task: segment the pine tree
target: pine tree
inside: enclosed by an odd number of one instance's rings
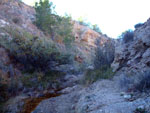
[[[49,2],[49,0],[43,0],[45,1],[40,0],[40,2],[35,4],[36,15],[36,19],[35,23],[37,27],[43,31],[46,35],[50,35],[53,40],[54,40],[58,37],[62,37],[63,38],[63,42],[66,44],[70,44],[74,39],[74,37],[72,35],[72,26],[73,28],[71,21],[71,17],[67,16],[67,15],[63,17],[60,16],[56,14],[56,12],[54,10],[55,7],[54,7],[52,2]]]
[[[49,2],[49,0],[43,0],[45,1],[40,0],[40,1],[38,4],[37,1],[35,5],[36,15],[36,19],[35,24],[36,24],[38,28],[45,32],[47,35],[47,33],[51,35],[52,37],[54,30],[53,32],[53,28],[56,24],[56,19],[54,13],[53,15],[54,11],[54,7],[52,2]]]
[[[92,26],[94,31],[99,32],[97,33],[101,33],[101,31],[97,24],[96,24]]]

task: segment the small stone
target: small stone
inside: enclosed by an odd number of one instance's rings
[[[127,94],[123,96],[125,100],[126,99],[128,100],[131,99],[132,96],[131,95],[127,95]]]

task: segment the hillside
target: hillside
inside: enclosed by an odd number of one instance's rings
[[[72,85],[73,81],[77,81],[80,77],[76,80],[78,76],[71,73],[83,73],[83,69],[85,69],[89,66],[93,64],[93,59],[95,56],[95,51],[97,47],[96,41],[100,39],[100,47],[105,43],[111,39],[105,35],[97,33],[87,26],[81,25],[77,21],[72,21],[73,25],[72,34],[76,39],[71,43],[71,46],[67,47],[63,41],[63,37],[56,34],[55,40],[51,39],[49,35],[46,34],[37,27],[34,23],[36,19],[36,12],[34,8],[27,5],[23,3],[18,0],[4,0],[0,2],[0,47],[0,61],[1,95],[2,101],[6,101],[10,98],[18,97],[21,94],[25,94],[22,98],[37,97],[40,95],[44,95],[49,90],[55,90],[64,88],[69,85]],[[68,72],[70,73],[70,77],[68,76]],[[61,24],[59,28],[63,27]],[[68,81],[66,83],[63,81]],[[9,103],[12,104],[12,102]]]
[[[115,40],[102,33],[97,32],[88,26],[82,25],[78,21],[72,20],[69,16],[64,17],[48,12],[48,16],[44,13],[39,13],[41,7],[40,4],[34,7],[29,6],[18,0],[2,0],[0,3],[0,112],[3,113],[150,113],[150,98],[148,93],[150,86],[149,78],[150,64],[150,36],[149,32],[150,26],[150,19],[140,26],[135,29],[133,39],[127,42],[123,42],[122,39]],[[42,17],[41,14],[45,14],[45,17]],[[38,19],[42,19],[39,22]]]

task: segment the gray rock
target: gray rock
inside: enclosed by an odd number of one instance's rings
[[[146,58],[150,57],[150,48],[148,48],[144,53],[142,57],[145,58]]]
[[[113,72],[115,72],[119,69],[120,65],[120,63],[118,61],[117,63],[113,62],[111,65],[112,69],[113,67]]]
[[[132,98],[132,95],[128,94],[125,93],[124,90],[120,89],[118,85],[116,84],[117,82],[115,78],[114,81],[106,80],[104,80],[98,81],[91,85],[87,87],[81,87],[80,85],[72,87],[67,88],[61,91],[65,93],[66,94],[61,94],[63,95],[57,97],[51,98],[47,100],[42,101],[32,113],[36,113],[38,110],[38,113],[128,113],[133,113],[134,110],[140,106],[150,106],[150,97],[142,98],[142,97],[132,101],[133,102],[127,101],[125,101]],[[120,96],[121,93],[124,96]]]
[[[122,97],[124,97],[124,99],[128,100],[132,98],[133,97],[129,94],[126,94]]]
[[[0,27],[4,27],[8,25],[9,25],[9,23],[2,19],[0,19]]]
[[[137,71],[137,75],[140,71],[148,69],[150,64],[150,58],[149,60],[150,54],[150,48],[149,50],[150,44],[150,23],[150,18],[148,21],[144,23],[142,27],[139,28],[134,31],[134,39],[131,43],[125,44],[127,43],[117,43],[116,47],[115,48],[115,58],[112,64],[113,71],[121,71],[126,75],[130,73],[131,74],[136,74]]]

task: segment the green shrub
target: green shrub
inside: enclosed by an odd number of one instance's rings
[[[7,99],[7,94],[8,96],[7,92],[7,88],[8,89],[6,84],[0,83],[0,103],[5,102]]]
[[[95,69],[91,70],[93,69],[88,69],[85,73],[83,78],[81,82],[83,83],[81,84],[87,85],[91,84],[96,81],[102,79],[111,79],[112,78],[114,74],[111,68],[106,66],[104,66],[98,69]]]
[[[57,16],[53,15],[54,11],[54,7],[52,2],[49,2],[49,0],[40,0],[38,4],[38,2],[35,3],[36,17],[36,21],[33,23],[35,23],[37,27],[46,33],[52,34],[51,35],[53,38],[53,31],[54,33],[53,29],[54,25],[55,27],[56,21],[56,17]]]
[[[122,38],[124,43],[127,43],[133,41],[134,36],[134,32],[132,30],[128,30],[124,32],[123,32],[120,37],[121,38]]]
[[[23,77],[22,75],[21,81],[22,80],[23,85],[28,88],[34,87],[35,88],[40,87],[38,86],[45,88],[43,89],[48,88],[49,88],[52,83],[58,83],[57,79],[59,78],[60,79],[63,75],[64,77],[65,73],[57,71],[48,71],[44,73],[42,72],[37,72],[29,73],[25,73]]]
[[[150,88],[150,71],[147,71],[143,73],[139,76],[139,81],[136,85],[135,83],[135,89],[142,92],[145,91],[149,90]]]
[[[97,32],[100,33],[101,33],[101,31],[98,25],[96,24],[92,26],[92,29]]]
[[[100,67],[106,66],[110,67],[110,66],[114,59],[114,55],[115,49],[114,45],[113,40],[109,39],[111,40],[109,40],[103,44],[103,46],[98,45],[100,44],[100,40],[97,40],[96,45],[97,43],[97,45],[94,61],[94,67],[97,69],[102,68]]]
[[[83,21],[79,21],[79,24],[85,26],[89,27],[90,29],[91,25],[90,23],[87,23]]]
[[[145,108],[144,109],[140,108],[135,108],[137,109],[133,112],[136,113],[150,113],[148,112],[147,112]]]
[[[36,21],[34,22],[38,28],[45,32],[46,34],[50,34],[52,39],[55,40],[61,40],[67,45],[71,43],[74,39],[72,32],[73,25],[71,23],[71,17],[67,16],[62,17],[58,15],[57,16],[54,10],[54,7],[52,2],[49,2],[49,0],[43,0],[45,1],[40,0],[40,2],[35,4],[36,16]],[[58,39],[61,37],[63,39]]]
[[[61,37],[63,39],[61,39],[64,43],[66,46],[71,45],[71,44],[75,39],[72,32],[73,26],[71,22],[71,17],[66,15],[67,16],[61,17],[60,16],[59,25],[56,29],[55,28],[56,34],[57,37]]]
[[[119,80],[120,87],[125,89],[129,91],[135,91],[144,92],[148,92],[150,89],[150,71],[148,70],[149,71],[139,72],[138,73],[132,72],[127,72],[123,74],[122,73],[119,77],[118,76]]]
[[[43,70],[47,69],[48,66],[50,61],[55,61],[59,63],[62,63],[69,62],[68,59],[69,59],[68,55],[65,54],[60,52],[55,45],[51,40],[43,37],[43,38],[36,37],[27,32],[24,31],[20,29],[12,29],[11,27],[7,27],[9,28],[2,29],[9,34],[12,38],[13,39],[9,40],[6,38],[1,38],[0,41],[0,45],[7,49],[9,51],[10,55],[10,56],[14,57],[17,62],[19,62],[24,65],[25,69],[30,70],[36,69]]]
[[[19,24],[20,23],[20,19],[18,18],[13,18],[12,20],[15,24]]]
[[[86,21],[84,18],[80,17],[78,20],[79,24],[85,26],[92,28],[91,27],[91,23],[87,22]]]
[[[143,23],[139,23],[135,25],[134,28],[136,29],[144,25]]]
[[[4,111],[3,111],[4,104],[7,100],[8,99],[8,87],[7,84],[2,83],[2,79],[0,74],[0,113],[3,113]],[[1,73],[0,73],[1,74]]]

